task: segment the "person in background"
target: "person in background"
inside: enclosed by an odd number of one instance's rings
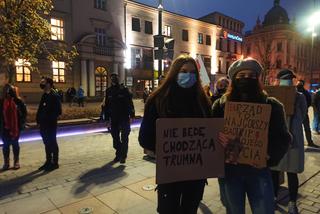
[[[206,95],[202,87],[196,62],[193,58],[187,55],[181,55],[173,62],[167,75],[158,89],[151,94],[146,103],[144,115],[139,134],[139,144],[145,149],[155,152],[156,144],[156,120],[159,118],[201,118],[210,117],[210,100]],[[157,188],[158,192],[158,204],[157,211],[161,214],[196,214],[199,204],[202,199],[206,180],[201,178],[200,180],[178,182],[163,184],[159,184]]]
[[[228,71],[229,78],[231,79],[231,85],[225,95],[214,102],[212,109],[212,115],[215,119],[224,117],[225,106],[226,102],[242,102],[266,104],[272,105],[268,134],[267,167],[259,168],[250,165],[237,163],[237,157],[240,153],[241,149],[239,147],[238,152],[234,152],[234,160],[230,161],[226,159],[225,170],[225,177],[219,179],[220,192],[224,206],[226,206],[228,214],[245,214],[246,195],[248,197],[249,203],[253,214],[274,214],[275,209],[274,202],[274,197],[271,173],[269,167],[277,165],[285,154],[291,141],[291,136],[286,125],[284,109],[282,104],[274,98],[268,96],[262,89],[261,74],[263,69],[259,62],[253,59],[249,58],[235,61],[230,67]],[[221,133],[219,137],[220,142],[228,148],[228,144],[233,145],[235,140],[228,136]]]
[[[218,99],[222,97],[226,92],[229,86],[229,81],[226,77],[223,77],[219,78],[215,85],[215,90],[214,94],[211,98],[212,103],[213,103]]]
[[[128,151],[129,135],[131,130],[130,125],[131,121],[135,116],[135,112],[132,97],[132,95],[129,91],[124,85],[119,83],[118,74],[114,73],[111,76],[111,86],[106,90],[105,105],[105,120],[107,121],[107,125],[108,129],[111,128],[111,133],[113,140],[113,146],[116,151],[116,156],[113,161],[115,162],[119,162],[123,165],[126,161]]]
[[[6,84],[3,89],[3,99],[0,103],[0,133],[2,138],[3,144],[3,149],[2,147],[3,152],[4,164],[2,170],[8,170],[10,167],[10,146],[12,146],[13,152],[13,161],[14,159],[13,169],[20,169],[19,156],[20,151],[19,142],[19,138],[21,131],[25,125],[27,115],[27,111],[26,107],[24,103],[17,95],[15,88],[11,84]]]
[[[310,125],[310,121],[308,111],[309,107],[311,106],[312,100],[311,94],[304,88],[305,83],[304,80],[299,80],[297,86],[297,90],[305,96],[307,105],[307,112],[305,118],[303,122],[304,132],[305,130],[305,135],[307,140],[308,146],[318,148],[320,147],[314,143],[312,139],[312,137]]]
[[[291,214],[298,214],[298,211],[296,203],[297,200],[299,183],[297,174],[304,172],[304,139],[302,126],[305,118],[307,114],[307,104],[305,96],[301,93],[297,91],[296,95],[294,115],[287,118],[287,122],[289,127],[290,132],[293,136],[293,140],[291,145],[285,156],[282,159],[280,163],[276,166],[271,168],[272,172],[274,188],[275,196],[277,198],[279,186],[279,176],[280,172],[286,172],[288,179],[289,198],[288,213]],[[291,70],[286,69],[279,72],[277,76],[280,81],[280,86],[293,86],[293,79],[297,77],[294,74]]]
[[[48,77],[43,77],[40,83],[40,87],[44,93],[41,98],[38,109],[36,117],[37,124],[40,126],[40,133],[44,143],[45,147],[46,157],[46,162],[38,170],[43,170],[50,171],[59,168],[59,163],[58,165],[59,157],[59,148],[57,142],[56,136],[57,132],[57,121],[62,112],[61,102],[60,101],[59,96],[53,88],[53,80]]]
[[[69,103],[69,106],[71,106],[73,102],[76,95],[76,89],[73,87],[70,88],[69,87],[66,93],[67,102]]]
[[[84,107],[84,101],[85,97],[84,92],[85,94],[83,87],[80,85],[77,92],[78,103],[79,107]]]
[[[320,90],[318,89],[313,93],[312,100],[313,116],[314,114],[312,128],[315,134],[320,134]]]
[[[143,92],[143,101],[145,104],[148,97],[149,97],[150,91],[146,86]]]

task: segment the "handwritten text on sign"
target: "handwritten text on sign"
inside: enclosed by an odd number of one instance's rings
[[[247,164],[252,165],[258,167],[265,167],[267,158],[268,134],[270,117],[271,113],[271,105],[265,104],[246,103],[236,102],[227,102],[225,108],[225,112],[224,116],[225,120],[224,133],[231,137],[239,137],[242,148],[237,162],[243,164]]]
[[[159,184],[180,181],[203,179],[211,177],[221,177],[224,173],[224,151],[221,145],[217,141],[218,132],[223,130],[223,119],[206,119],[202,118],[182,119],[172,118],[170,119],[161,119],[157,120],[157,141],[156,154],[157,158],[156,177],[156,182]]]

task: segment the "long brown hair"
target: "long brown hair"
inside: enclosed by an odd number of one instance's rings
[[[196,101],[200,108],[204,117],[210,113],[210,101],[207,97],[202,87],[198,67],[196,62],[191,56],[183,54],[176,58],[173,62],[170,68],[168,73],[165,78],[161,84],[149,97],[147,101],[147,105],[150,102],[155,102],[157,107],[158,112],[161,116],[165,116],[167,112],[168,108],[168,99],[167,99],[170,94],[172,88],[171,86],[176,83],[177,76],[180,70],[184,64],[191,63],[195,66],[196,72],[196,78],[197,80],[195,84],[196,92]]]

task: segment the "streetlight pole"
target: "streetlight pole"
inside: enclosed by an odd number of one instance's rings
[[[158,35],[161,36],[162,36],[162,13],[163,9],[162,0],[159,0],[158,11]],[[158,63],[158,75],[159,85],[160,83],[160,82],[162,74],[162,58],[159,58]],[[161,53],[163,51],[163,47],[159,47],[159,52]]]

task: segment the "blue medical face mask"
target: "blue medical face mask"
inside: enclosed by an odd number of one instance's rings
[[[281,79],[280,82],[280,84],[278,85],[283,86],[292,86],[293,85],[293,81],[290,79]]]
[[[194,73],[179,73],[177,77],[177,83],[180,87],[185,88],[190,88],[195,84],[197,80],[196,78],[196,74]]]

